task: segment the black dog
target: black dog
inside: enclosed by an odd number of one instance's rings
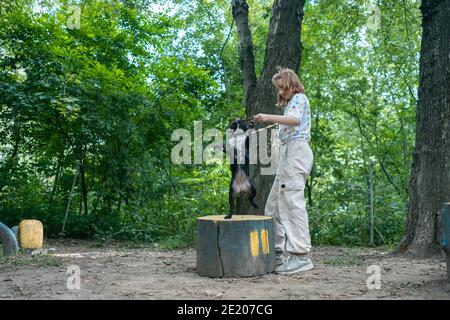
[[[249,136],[254,126],[254,122],[250,121],[248,125],[244,120],[237,118],[232,122],[228,129],[231,134],[231,138],[227,141],[228,151],[232,150],[230,170],[231,170],[232,176],[229,189],[229,204],[230,206],[229,213],[224,219],[231,219],[233,214],[235,213],[237,198],[245,194],[248,195],[248,198],[254,208],[259,209],[258,205],[253,201],[256,196],[256,190],[250,179],[249,168]]]

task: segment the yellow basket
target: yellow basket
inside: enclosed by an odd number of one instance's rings
[[[40,221],[36,220],[22,220],[19,225],[19,243],[21,248],[26,249],[37,249],[42,248],[43,244],[43,225]]]

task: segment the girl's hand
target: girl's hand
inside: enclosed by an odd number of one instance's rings
[[[264,122],[270,122],[270,115],[266,114],[263,114],[261,113],[254,116],[254,118],[255,122],[259,122],[257,123]]]

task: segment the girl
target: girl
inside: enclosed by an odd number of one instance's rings
[[[281,143],[279,157],[277,173],[265,207],[265,215],[274,217],[275,243],[277,262],[276,273],[285,274],[290,274],[312,269],[313,265],[308,255],[311,247],[308,218],[304,193],[305,184],[313,166],[313,154],[309,146],[311,115],[309,102],[304,93],[304,88],[294,71],[286,68],[278,68],[277,73],[272,77],[272,82],[278,93],[276,108],[284,108],[283,116],[264,114],[259,114],[254,117],[256,122],[279,123],[279,138]]]

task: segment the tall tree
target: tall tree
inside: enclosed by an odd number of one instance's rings
[[[438,251],[440,235],[440,217],[444,202],[450,201],[450,101],[450,0],[423,0],[421,8],[423,19],[422,45],[420,63],[420,81],[418,95],[419,96],[416,119],[416,142],[410,178],[410,194],[409,209],[406,233],[398,248],[397,252],[408,252],[420,257],[426,257]]]
[[[244,94],[244,100],[247,117],[260,113],[275,113],[276,93],[271,82],[271,78],[275,74],[277,66],[288,67],[299,73],[302,53],[301,42],[301,30],[304,12],[304,0],[275,0],[272,7],[269,31],[261,77],[257,78],[255,69],[252,37],[248,15],[249,6],[245,0],[233,0],[232,11],[237,26],[239,43],[239,53],[243,78]],[[261,207],[257,213],[262,213],[264,205],[271,188],[274,176],[268,175],[261,175],[261,164],[253,165],[251,174],[258,191],[256,201]],[[246,201],[239,201],[239,212],[255,213],[255,209],[251,208]]]

